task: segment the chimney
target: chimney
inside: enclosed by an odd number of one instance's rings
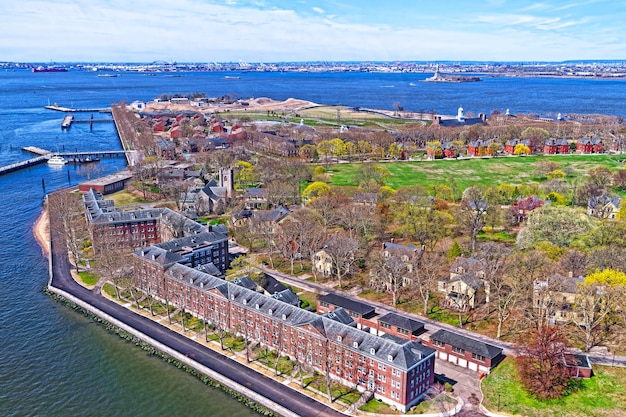
[[[573,271],[569,271],[568,273],[568,277],[571,278],[573,278]]]

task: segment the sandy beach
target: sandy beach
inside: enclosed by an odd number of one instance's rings
[[[40,215],[37,219],[33,226],[33,234],[39,245],[42,249],[46,257],[48,257],[50,252],[50,244],[49,225],[49,221],[47,209],[44,209]]]

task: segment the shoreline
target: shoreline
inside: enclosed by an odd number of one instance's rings
[[[49,220],[48,212],[47,208],[43,208],[40,214],[33,225],[32,229],[33,235],[37,243],[42,250],[44,257],[49,258],[50,256],[50,243]]]

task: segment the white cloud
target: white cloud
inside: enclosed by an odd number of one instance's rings
[[[325,10],[319,7],[313,7],[312,10],[320,14],[324,14],[325,12]]]

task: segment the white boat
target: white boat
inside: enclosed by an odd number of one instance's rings
[[[48,159],[48,165],[58,166],[62,166],[66,164],[67,164],[67,160],[60,156],[53,156]]]

